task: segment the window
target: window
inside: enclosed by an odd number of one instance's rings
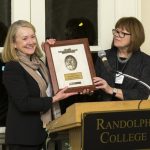
[[[46,38],[55,38],[58,40],[60,40],[72,38],[82,38],[86,37],[89,38],[89,43],[91,43],[91,45],[98,45],[97,25],[98,21],[97,17],[98,11],[97,7],[98,7],[97,0],[49,0],[45,0],[46,27]],[[70,34],[69,36],[67,35]]]

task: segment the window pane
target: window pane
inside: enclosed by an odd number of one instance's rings
[[[73,38],[80,38],[85,37],[89,38],[90,45],[97,45],[97,19],[97,0],[46,0],[46,37],[48,38],[50,37],[55,38],[58,40],[66,39],[71,38],[71,36],[69,37],[67,37],[66,32],[67,34],[69,29],[69,34],[72,34],[72,39]],[[67,27],[66,29],[66,25],[68,25]]]
[[[0,47],[4,47],[3,46],[7,32],[9,25],[10,27],[11,21],[11,0],[0,0]]]

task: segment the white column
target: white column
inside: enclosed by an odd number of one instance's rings
[[[30,0],[12,0],[11,3],[11,22],[13,23],[14,21],[21,20],[25,20],[29,21],[31,20],[30,13]]]
[[[42,41],[45,41],[45,0],[31,0],[31,23],[35,26],[36,30],[36,34],[38,39],[39,44],[41,44]]]

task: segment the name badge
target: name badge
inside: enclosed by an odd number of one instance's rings
[[[124,75],[118,74],[116,74],[115,83],[118,84],[122,84],[124,79]]]

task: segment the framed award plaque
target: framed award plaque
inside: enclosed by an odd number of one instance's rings
[[[60,90],[67,86],[68,87],[67,92],[80,92],[86,89],[94,90],[96,88],[94,87],[92,78],[95,76],[95,72],[91,54],[89,47],[88,41],[87,37],[82,39],[76,39],[70,40],[58,41],[53,45],[51,45],[46,42],[44,44],[44,49],[48,66],[52,84],[54,94],[58,92]]]

